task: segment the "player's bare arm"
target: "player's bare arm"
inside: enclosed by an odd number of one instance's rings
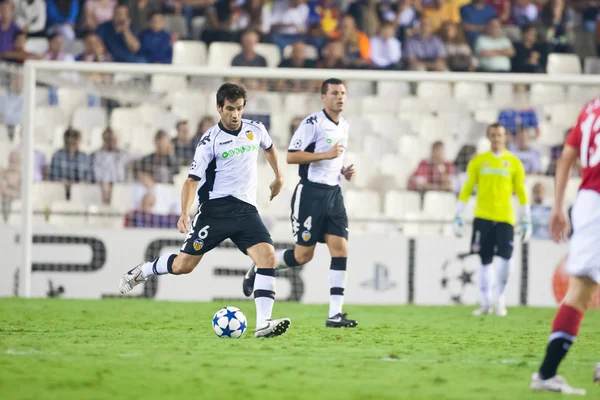
[[[342,144],[338,142],[331,147],[328,151],[315,153],[310,152],[298,151],[288,151],[287,155],[286,160],[288,164],[308,164],[314,162],[325,160],[331,160],[336,158],[343,154],[345,148]]]
[[[182,189],[181,200],[181,215],[178,221],[177,225],[179,232],[183,233],[187,233],[189,229],[190,223],[190,218],[189,211],[193,203],[195,195],[197,191],[198,181],[191,178],[187,178],[184,182]]]
[[[284,181],[281,170],[277,151],[274,145],[268,149],[264,150],[265,156],[275,175],[273,182],[271,183],[269,187],[271,191],[270,200],[271,200],[279,194],[283,186]]]
[[[570,224],[565,210],[564,203],[565,194],[568,181],[571,174],[571,170],[579,155],[577,149],[569,145],[565,145],[561,157],[558,161],[555,178],[555,198],[553,207],[551,212],[549,224],[552,239],[556,242],[566,241],[569,235],[570,229]]]
[[[342,168],[341,173],[347,181],[352,181],[354,180],[356,175],[356,171],[353,164],[350,165]]]

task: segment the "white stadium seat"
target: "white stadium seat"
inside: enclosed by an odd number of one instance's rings
[[[397,99],[411,95],[410,94],[410,85],[408,82],[388,81],[377,81],[377,96],[387,98],[393,99]]]
[[[384,215],[389,218],[396,219],[404,219],[410,213],[416,213],[420,212],[421,206],[421,200],[419,192],[409,191],[389,191],[385,194],[384,205]]]
[[[380,198],[378,192],[366,190],[361,191],[349,190],[344,193],[344,198],[349,218],[376,218],[381,215],[380,208]]]
[[[49,218],[48,222],[53,226],[78,227],[85,226],[87,210],[86,204],[67,201],[56,201],[51,204]]]
[[[565,87],[560,85],[546,84],[536,84],[531,84],[531,88],[530,97],[532,102],[542,104],[550,104],[558,102],[564,101],[565,95]]]
[[[306,59],[313,60],[318,60],[319,56],[318,49],[314,46],[306,44],[305,47],[305,55]],[[291,57],[292,49],[292,45],[286,45],[283,51],[283,59],[287,59]]]
[[[476,121],[481,122],[488,124],[494,123],[498,121],[499,110],[495,108],[482,108],[484,109],[475,110],[474,115]]]
[[[386,183],[385,179],[391,179],[395,188],[402,189],[406,188],[408,180],[413,171],[416,161],[402,157],[397,154],[383,154],[379,159],[379,172],[380,176],[384,181]],[[398,167],[400,160],[402,160],[402,167]],[[390,189],[389,185],[386,189]]]
[[[47,52],[48,48],[48,40],[44,37],[33,37],[27,39],[25,46],[25,50],[28,52],[33,53],[38,55],[42,55]]]
[[[192,19],[191,24],[192,34],[191,32],[191,37],[194,41],[198,41],[200,40],[206,24],[207,18],[204,16],[197,16]]]
[[[184,38],[188,37],[188,25],[186,20],[184,16],[178,15],[165,15],[165,30],[170,33],[176,33],[180,37]]]
[[[124,213],[131,211],[134,207],[134,198],[133,193],[134,189],[132,184],[120,183],[114,183],[112,190],[111,202],[110,203],[111,207]]]
[[[137,108],[121,107],[113,110],[110,117],[110,126],[117,131],[122,134],[124,132],[131,132],[136,125],[139,125],[139,121],[141,120],[141,116],[139,111]]]
[[[579,56],[575,54],[566,54],[552,53],[548,55],[547,66],[547,73],[552,75],[559,74],[581,74],[582,72],[581,64]]]
[[[155,150],[154,135],[156,134],[143,126],[140,126],[133,128],[130,138],[129,150],[132,154],[136,155],[141,156],[147,155],[153,153]]]
[[[213,42],[210,46],[208,50],[208,66],[216,68],[223,67],[230,67],[232,61],[234,57],[242,51],[242,47],[239,43],[219,42]]]
[[[418,135],[428,141],[431,142],[438,140],[448,140],[452,138],[451,126],[448,126],[447,122],[440,118],[434,117],[426,117],[422,119],[417,132]]]
[[[278,67],[281,61],[281,52],[278,46],[274,44],[266,43],[257,43],[255,48],[256,53],[264,57],[267,63],[267,67],[274,68]]]
[[[244,113],[250,114],[270,114],[277,111],[281,108],[282,101],[282,97],[279,93],[269,92],[258,92],[249,97]]]
[[[34,205],[34,208],[39,208],[41,209],[49,207],[54,201],[61,201],[66,199],[66,190],[64,184],[60,182],[55,182],[46,181],[42,182],[37,182],[32,184],[32,201]]]
[[[184,91],[187,87],[187,78],[184,76],[164,75],[156,74],[151,75],[151,91],[159,93]]]
[[[440,82],[420,82],[417,87],[417,97],[422,98],[452,98],[452,89],[450,83]]]
[[[350,98],[364,96],[369,96],[374,95],[374,86],[372,81],[362,81],[350,80],[346,82],[346,88],[348,93],[348,97]]]
[[[423,114],[431,112],[431,108],[430,103],[427,99],[423,98],[407,96],[400,99],[399,102],[399,113],[408,113],[412,112],[423,113]]]
[[[584,73],[587,74],[600,74],[600,57],[586,57],[584,61]]]
[[[552,124],[550,123],[542,122],[540,125],[540,135],[537,141],[540,145],[545,145],[552,146],[557,145],[563,143],[565,139],[565,135],[566,127]]]
[[[311,111],[309,111],[307,105],[311,96],[311,95],[303,93],[287,93],[284,98],[283,107],[283,111],[292,118],[298,117],[305,118]]]
[[[71,116],[76,108],[88,106],[88,95],[86,91],[82,90],[63,87],[59,87],[57,91],[58,102],[58,106],[68,118]]]
[[[72,127],[78,130],[82,133],[83,141],[86,142],[90,142],[92,131],[96,128],[103,128],[107,127],[107,118],[105,109],[100,107],[81,107],[74,110],[72,121]]]
[[[569,85],[567,88],[567,100],[574,102],[582,102],[584,103],[591,100],[600,94],[600,86],[589,86]]]
[[[64,127],[68,125],[68,119],[65,115],[62,110],[57,107],[39,107],[36,109],[35,128],[35,134],[36,142],[51,144],[54,138],[54,131],[57,126]]]
[[[492,94],[491,98],[494,103],[500,105],[508,105],[512,104],[514,96],[514,88],[512,84],[508,83],[493,83],[492,86]]]
[[[22,220],[22,216],[21,212],[22,208],[22,204],[20,200],[12,200],[10,203],[10,212],[7,223],[12,226],[20,227]],[[45,224],[46,222],[45,214],[46,210],[45,208],[40,208],[34,204],[33,209],[34,214],[32,221],[34,227]]]
[[[177,41],[173,46],[173,55],[172,64],[175,65],[198,66],[205,66],[207,63],[207,48],[205,43],[200,41]]]
[[[544,106],[544,112],[545,116],[549,119],[552,124],[564,127],[570,127],[574,126],[576,122],[583,107],[583,105],[580,101],[580,103],[563,103]]]
[[[424,196],[423,211],[428,214],[433,216],[437,219],[447,219],[452,216],[453,216],[456,211],[456,195],[450,192],[426,191]]]
[[[458,100],[466,100],[470,101],[475,100],[487,100],[489,96],[487,87],[488,86],[484,83],[459,82],[454,85],[454,98]]]
[[[89,204],[100,204],[102,201],[102,192],[99,184],[93,184],[80,183],[71,185],[71,195],[70,200],[76,203]]]
[[[88,207],[87,225],[96,228],[107,228],[116,229],[124,227],[124,215],[118,210],[112,207],[104,205],[97,205],[93,204]]]
[[[367,96],[362,98],[361,103],[361,111],[362,115],[367,116],[375,114],[382,114],[393,115],[397,112],[398,106],[396,99],[392,98],[388,98],[375,96]]]

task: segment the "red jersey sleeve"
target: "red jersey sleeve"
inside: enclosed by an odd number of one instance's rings
[[[580,116],[575,126],[571,130],[567,137],[565,144],[575,148],[579,152],[581,145],[582,136],[581,127],[581,122],[584,116],[586,115],[582,115],[586,112],[584,111]]]

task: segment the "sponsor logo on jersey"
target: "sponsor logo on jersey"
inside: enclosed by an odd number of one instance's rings
[[[227,140],[229,141],[221,142],[220,141],[219,145],[225,145],[233,142],[233,140]]]
[[[193,247],[195,251],[198,251],[202,249],[204,244],[202,239],[196,239],[193,243]]]
[[[238,155],[242,153],[253,151],[257,151],[260,147],[257,145],[246,145],[248,146],[243,146],[226,151],[222,152],[221,156],[222,156],[223,160],[233,156]]]
[[[302,238],[305,242],[310,240],[311,236],[311,232],[307,230],[306,230],[302,232]]]
[[[305,120],[305,124],[315,124],[317,121],[317,117],[318,116],[314,115],[309,117]]]
[[[328,144],[331,144],[333,140],[330,138],[328,138],[327,141]]]
[[[249,130],[248,129],[245,133],[246,137],[250,140],[253,140],[254,138],[254,137],[253,133]]]
[[[398,284],[396,282],[391,280],[389,276],[390,275],[390,271],[389,267],[379,263],[374,264],[374,272],[373,279],[368,280],[361,283],[360,286],[364,288],[372,289],[375,291],[384,291],[395,288]]]

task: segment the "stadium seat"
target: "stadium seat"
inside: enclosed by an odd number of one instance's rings
[[[380,177],[386,185],[385,189],[389,190],[390,188],[388,183],[391,179],[394,188],[401,189],[405,189],[407,185],[407,182],[414,169],[414,165],[416,165],[417,160],[408,159],[404,157],[401,157],[397,154],[383,154],[379,159],[378,169]],[[402,160],[402,166],[399,168],[399,160]]]
[[[514,88],[512,84],[508,83],[492,83],[492,94],[491,98],[494,103],[500,106],[504,106],[512,104],[514,96]]]
[[[581,74],[582,70],[579,56],[575,54],[566,54],[552,53],[548,55],[547,65],[546,69],[548,74],[552,75],[561,74]]]
[[[93,184],[79,183],[71,185],[71,194],[70,201],[77,203],[88,204],[100,204],[102,201],[102,194],[101,189],[99,184]]]
[[[536,83],[531,85],[530,98],[532,103],[537,104],[551,104],[556,102],[561,101],[565,98],[565,89],[563,85],[543,84]]]
[[[397,112],[398,106],[397,102],[395,98],[386,98],[374,96],[367,96],[361,98],[361,112],[363,116],[369,116],[375,114],[382,114],[393,115]]]
[[[72,116],[75,109],[79,107],[83,107],[87,106],[88,102],[88,94],[83,90],[76,89],[64,87],[59,87],[57,91],[58,103],[58,107],[62,110],[64,114],[68,117]]]
[[[569,85],[567,88],[567,99],[572,102],[582,102],[584,103],[596,97],[600,92],[600,86],[589,86]]]
[[[162,75],[158,74],[153,74],[151,77],[151,91],[158,93],[173,92],[177,92],[186,90],[187,86],[187,78],[184,76]]]
[[[10,226],[20,227],[22,222],[22,204],[20,200],[14,200],[10,202],[10,211],[7,222]],[[38,207],[34,205],[33,209],[33,213],[32,223],[34,227],[42,225],[46,223],[46,219],[45,215],[46,209]]]
[[[81,132],[84,142],[91,142],[91,137],[92,131],[96,128],[103,128],[107,127],[107,118],[105,109],[100,107],[80,107],[74,110],[71,126]]]
[[[421,137],[430,142],[438,140],[447,140],[452,138],[452,126],[449,126],[446,121],[440,118],[434,117],[424,117],[421,121],[417,134]]]
[[[422,98],[452,98],[452,89],[450,83],[440,82],[420,82],[417,87],[417,97]]]
[[[282,97],[279,93],[271,92],[258,92],[250,96],[248,100],[247,104],[245,108],[245,113],[250,114],[263,114],[268,115],[281,109],[281,105],[283,101]]]
[[[65,52],[76,56],[82,54],[84,51],[84,45],[83,40],[76,39],[74,40],[65,40],[63,49]]]
[[[124,215],[118,210],[112,207],[104,205],[97,205],[93,204],[88,207],[87,225],[96,228],[107,228],[116,229],[124,227]]]
[[[207,48],[205,42],[195,41],[186,41],[178,40],[173,46],[173,55],[172,64],[175,65],[198,66],[205,66],[207,63]]]
[[[98,126],[91,130],[89,140],[86,144],[89,153],[96,151],[103,146],[103,140],[102,136],[104,131],[107,128]],[[130,141],[126,135],[122,135],[120,132],[116,132],[117,140],[117,146],[120,148],[126,147]]]
[[[490,142],[487,137],[483,136],[477,140],[476,144],[477,152],[478,154],[483,153],[489,151],[491,146]]]
[[[587,74],[600,74],[600,57],[586,57],[584,61],[584,73]]]
[[[128,149],[130,153],[134,155],[143,156],[153,153],[155,151],[154,136],[156,132],[152,132],[146,127],[142,126],[138,126],[131,131],[130,141]]]
[[[379,194],[374,191],[365,190],[361,191],[349,190],[344,193],[344,198],[349,218],[376,218],[381,215],[380,208],[381,208]]]
[[[476,101],[477,100],[486,100],[489,98],[487,85],[485,83],[457,82],[454,87],[454,98],[458,100]]]
[[[131,211],[134,207],[133,194],[133,185],[126,183],[115,183],[113,186],[111,200],[110,204],[112,208],[118,210],[123,213]]]
[[[57,126],[52,133],[52,143],[51,141],[52,146],[56,149],[62,148],[64,145],[64,132],[66,131],[67,127],[68,126]]]
[[[490,124],[497,122],[499,113],[499,110],[495,108],[485,108],[474,111],[474,117],[476,121],[485,123]]]
[[[38,107],[35,112],[36,113],[35,122],[35,134],[36,142],[51,144],[54,138],[54,129],[59,126],[63,127],[67,126],[69,122],[62,110],[57,107]]]
[[[346,87],[348,94],[349,98],[360,96],[370,96],[374,95],[374,85],[372,81],[364,81],[350,80],[346,82]]]
[[[51,204],[48,222],[52,225],[56,226],[75,227],[81,227],[86,225],[86,220],[87,208],[85,204],[68,201],[56,201]]]
[[[437,219],[449,219],[456,213],[456,194],[449,192],[427,191],[424,196],[423,208],[423,212],[433,216]]]
[[[311,95],[303,93],[287,93],[284,97],[283,109],[284,113],[288,115],[292,119],[296,117],[305,118],[309,113],[314,111],[309,111],[307,105],[311,96]]]
[[[286,115],[271,114],[270,122],[270,126],[269,133],[275,143],[276,147],[282,149],[287,149],[291,138],[290,133],[290,121]]]
[[[395,115],[393,114],[386,114],[389,116],[381,115],[377,115],[367,116],[366,118],[370,123],[373,133],[377,134],[384,138],[397,139],[399,134],[410,135],[412,132],[411,121],[401,120],[389,115]],[[354,131],[352,124],[351,129],[354,133],[358,133],[358,131]]]
[[[219,42],[213,42],[210,46],[208,50],[208,66],[215,68],[224,67],[230,67],[233,59],[236,55],[242,51],[242,47],[239,43]]]
[[[60,182],[55,182],[46,181],[40,182],[33,183],[31,195],[34,208],[39,209],[43,209],[49,207],[53,202],[66,200],[66,190],[64,184]]]
[[[377,81],[377,96],[382,98],[397,99],[405,97],[410,96],[410,85],[408,82],[400,81]]]
[[[280,49],[277,45],[268,43],[257,43],[255,47],[256,53],[262,56],[266,59],[267,63],[267,67],[274,68],[278,67],[281,61],[281,53]]]
[[[36,104],[37,107],[44,106],[48,106],[49,104],[49,91],[48,87],[46,87],[36,86],[35,94]]]
[[[165,30],[171,33],[175,33],[181,38],[187,38],[189,34],[188,31],[188,26],[185,17],[178,15],[171,15],[167,14],[165,17]]]
[[[319,58],[319,52],[317,48],[317,47],[307,44],[305,46],[305,58],[309,60],[318,60]],[[283,59],[287,59],[291,57],[292,49],[292,45],[287,45],[283,50]]]
[[[139,124],[141,117],[139,110],[137,108],[121,107],[113,110],[110,117],[110,126],[118,132],[122,134],[124,132],[131,132],[135,126]]]
[[[48,49],[48,40],[44,37],[32,37],[27,39],[25,46],[25,51],[39,55],[45,54]]]
[[[564,103],[547,105],[543,108],[545,117],[554,125],[565,127],[572,127],[576,123],[583,106],[581,102],[577,103]]]
[[[385,193],[384,206],[384,215],[389,218],[396,219],[404,219],[408,213],[418,213],[421,209],[421,200],[419,192],[409,191],[389,191]]]
[[[191,22],[191,39],[194,41],[198,41],[202,38],[202,34],[206,25],[207,18],[204,16],[197,16],[199,17],[194,17]]]
[[[427,99],[409,96],[399,99],[399,113],[410,113],[415,112],[424,114],[431,113],[431,107],[429,102]]]
[[[540,135],[536,142],[541,145],[554,146],[563,143],[565,139],[565,132],[567,127],[556,125],[550,123],[542,122],[540,125]]]

